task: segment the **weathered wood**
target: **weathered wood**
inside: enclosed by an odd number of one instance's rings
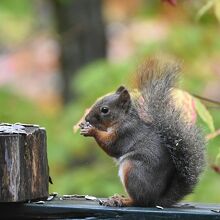
[[[0,202],[16,202],[45,198],[48,196],[48,181],[49,177],[48,170],[48,165],[46,143],[46,133],[45,129],[35,125],[13,124],[0,124]]]

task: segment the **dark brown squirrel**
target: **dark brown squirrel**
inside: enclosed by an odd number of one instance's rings
[[[127,88],[120,86],[115,93],[106,96],[95,103],[90,111],[86,116],[84,121],[80,125],[82,135],[94,137],[99,146],[110,156],[116,159],[119,165],[119,175],[123,185],[129,197],[113,196],[103,203],[103,205],[112,206],[140,206],[151,207],[156,206],[169,207],[180,201],[183,197],[192,192],[204,167],[205,161],[205,141],[201,131],[195,124],[187,122],[183,117],[181,110],[177,108],[171,92],[178,78],[179,69],[179,65],[172,62],[163,62],[157,59],[150,59],[142,65],[138,74],[138,88],[142,97],[142,101],[132,98]]]

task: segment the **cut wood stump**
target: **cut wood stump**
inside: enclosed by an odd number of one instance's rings
[[[20,124],[0,124],[0,202],[18,202],[38,199],[42,199],[48,197],[48,185],[49,175],[47,153],[46,137],[46,133],[45,129],[35,125]]]

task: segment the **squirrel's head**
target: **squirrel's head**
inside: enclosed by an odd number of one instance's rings
[[[86,115],[85,120],[95,127],[101,130],[106,130],[114,125],[118,123],[120,123],[121,119],[124,119],[131,105],[131,99],[130,95],[128,91],[124,86],[120,86],[116,91],[115,93],[106,96],[100,100],[97,101],[93,106],[89,113]]]

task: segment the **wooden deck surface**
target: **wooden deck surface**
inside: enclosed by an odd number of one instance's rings
[[[162,209],[156,208],[122,207],[123,208],[106,207],[102,206],[96,201],[89,201],[83,198],[77,198],[65,200],[60,200],[60,197],[57,197],[52,200],[43,202],[17,203],[0,203],[0,209],[1,215],[8,218],[39,219],[113,219],[117,218],[122,219],[146,219],[153,220],[178,219],[209,220],[216,219],[220,219],[220,205],[210,204],[190,204],[184,205],[180,204],[174,208],[166,208]]]

